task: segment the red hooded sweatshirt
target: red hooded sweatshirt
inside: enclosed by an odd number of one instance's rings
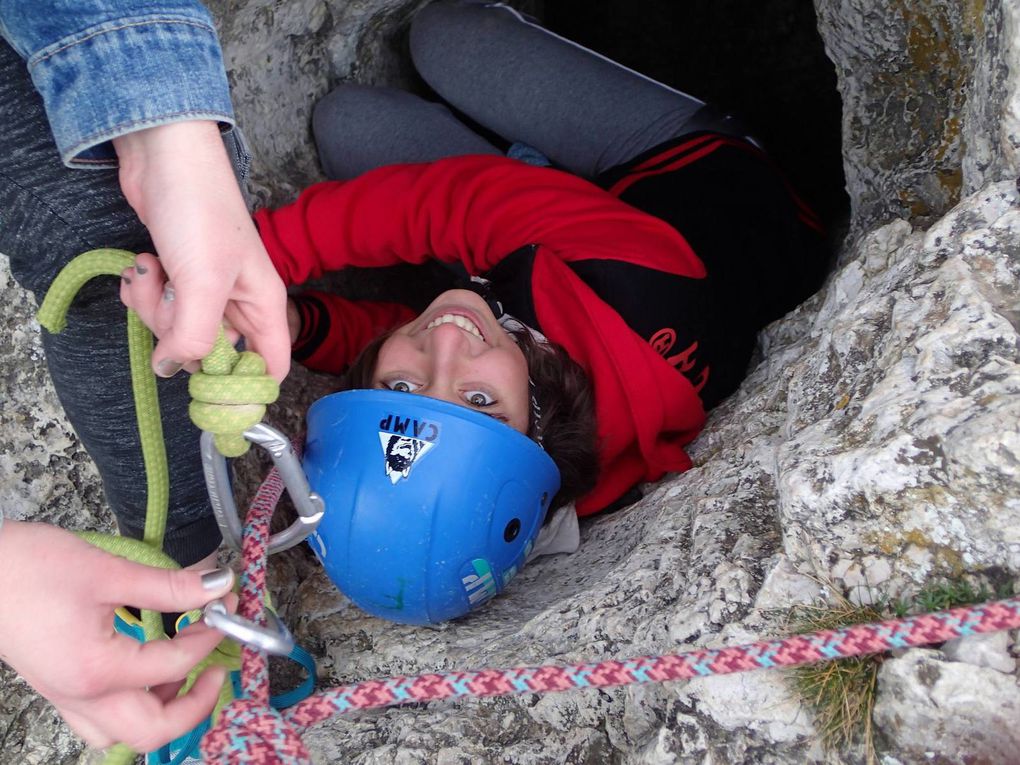
[[[462,264],[469,274],[484,276],[509,254],[532,245],[530,286],[539,331],[563,346],[588,374],[594,388],[601,472],[596,488],[576,502],[578,515],[592,514],[612,503],[638,482],[659,480],[666,472],[687,470],[692,464],[684,449],[704,425],[705,413],[694,384],[664,358],[664,349],[633,331],[613,306],[604,301],[574,270],[589,261],[616,261],[687,279],[704,280],[706,270],[683,236],[670,224],[634,208],[591,183],[561,171],[535,167],[497,156],[462,156],[426,164],[390,165],[346,182],[326,182],[309,187],[292,205],[256,213],[256,220],[270,256],[286,284],[297,284],[349,266],[371,267],[436,260]],[[311,367],[339,373],[373,336],[414,316],[402,306],[328,299],[331,331],[304,361]]]

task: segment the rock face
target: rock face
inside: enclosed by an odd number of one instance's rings
[[[817,0],[819,28],[837,72],[844,109],[844,161],[853,208],[854,231],[862,232],[895,216],[927,227],[959,199],[989,182],[1016,175],[1020,145],[1017,81],[1017,8],[1015,3],[977,0],[874,3],[867,0]]]
[[[508,593],[469,619],[428,630],[393,625],[365,616],[335,591],[306,552],[298,551],[274,559],[271,578],[283,615],[317,658],[326,684],[423,671],[588,661],[729,645],[784,634],[783,609],[839,591],[861,601],[912,594],[933,577],[974,574],[997,586],[1020,579],[1020,195],[1020,11],[1008,0],[873,3],[868,0],[816,0],[820,31],[836,68],[844,107],[844,157],[853,212],[837,269],[819,295],[762,333],[760,352],[742,389],[714,411],[704,434],[691,446],[696,468],[650,487],[638,505],[584,524],[579,553],[540,560],[524,570]],[[304,736],[320,762],[721,763],[863,762],[864,751],[823,753],[808,716],[777,671],[670,684],[407,707],[330,720]],[[313,101],[339,79],[401,83],[409,77],[399,42],[414,0],[210,2],[220,19],[240,117],[257,156],[252,189],[260,201],[283,201],[318,174],[306,127]],[[1016,748],[1016,635],[985,645],[909,651],[883,666],[875,721],[885,762],[1007,762]],[[15,515],[41,517],[77,527],[102,523],[101,493],[46,384],[27,301],[8,282],[2,306],[13,332],[1,334],[0,502]],[[9,674],[4,674],[0,723],[9,729],[0,762],[78,762],[79,750],[55,716]],[[320,379],[297,375],[276,418],[292,423]]]
[[[322,179],[310,134],[311,111],[316,101],[340,81],[355,80],[369,84],[406,84],[410,75],[409,63],[399,47],[409,18],[426,0],[371,0],[353,3],[342,0],[300,0],[282,3],[275,0],[253,0],[239,3],[217,0],[206,3],[219,22],[227,66],[239,120],[255,153],[251,186],[260,204],[288,201],[310,183]]]
[[[1020,693],[1015,676],[959,662],[946,662],[936,651],[917,649],[885,663],[881,673],[882,694],[875,709],[874,719],[880,731],[895,731],[898,760],[908,762],[975,762],[1006,763],[1015,761],[1020,739],[1015,723],[1020,711]],[[969,754],[969,759],[961,758],[959,754]]]

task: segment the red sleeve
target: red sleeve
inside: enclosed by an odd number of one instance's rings
[[[296,284],[348,266],[374,267],[407,262],[418,264],[434,258],[444,262],[461,262],[471,274],[484,274],[508,254],[526,245],[537,244],[562,261],[609,259],[635,263],[696,279],[705,276],[704,268],[682,236],[665,222],[632,208],[593,184],[564,172],[532,166],[499,156],[471,155],[424,164],[393,165],[374,170],[348,182],[323,182],[306,189],[294,203],[277,210],[260,210],[255,217],[270,255],[286,284]]]
[[[394,303],[362,301],[354,302],[326,292],[310,291],[293,296],[301,321],[301,331],[292,348],[293,358],[308,368],[318,371],[339,374],[353,361],[367,344],[384,332],[410,321],[417,314],[408,307]]]

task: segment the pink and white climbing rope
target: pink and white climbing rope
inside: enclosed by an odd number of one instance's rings
[[[303,765],[311,762],[309,754],[296,730],[270,704],[267,655],[245,645],[242,650],[242,695],[224,708],[216,725],[203,737],[201,748],[204,762],[211,763],[258,765]],[[266,626],[264,591],[266,579],[268,543],[272,513],[285,488],[278,471],[274,467],[260,487],[246,518],[242,547],[244,565],[240,583],[239,615],[260,626]]]
[[[226,707],[216,727],[203,739],[202,753],[208,763],[268,765],[305,765],[311,761],[297,731],[342,713],[405,703],[457,698],[548,692],[687,679],[777,667],[787,667],[943,642],[953,638],[1020,627],[1020,598],[1016,597],[979,605],[718,649],[700,649],[684,653],[566,666],[547,666],[429,674],[364,681],[323,691],[280,713],[269,707],[266,655],[245,647],[242,674],[246,697]],[[239,612],[249,619],[261,620],[269,520],[283,486],[274,470],[263,485],[248,516],[244,539],[245,567]]]
[[[284,711],[284,717],[294,725],[305,727],[350,710],[470,696],[496,696],[687,679],[777,667],[790,667],[833,659],[877,653],[893,649],[941,642],[960,636],[1020,627],[1020,599],[1015,598],[976,606],[906,618],[719,649],[701,649],[684,653],[573,665],[443,673],[365,681],[324,691]]]

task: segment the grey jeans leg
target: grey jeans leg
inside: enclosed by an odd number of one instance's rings
[[[345,84],[323,97],[316,105],[313,118],[313,129],[321,163],[327,176],[333,179],[350,179],[370,170],[389,164],[432,161],[446,157],[470,154],[501,154],[498,150],[463,124],[443,105],[426,101],[410,93],[392,88]]]
[[[111,247],[137,251],[153,249],[148,234],[121,194],[116,170],[70,170],[62,164],[52,138],[41,102],[28,76],[24,61],[5,43],[0,42],[0,123],[3,127],[0,172],[0,252],[9,257],[13,276],[40,301],[59,270],[76,255],[92,248]],[[125,311],[119,300],[119,279],[102,277],[87,284],[72,304],[66,329],[58,335],[43,334],[48,367],[67,416],[100,471],[108,500],[123,534],[137,538],[142,535],[146,505],[146,481],[135,421],[127,352]],[[171,504],[165,548],[183,566],[201,559],[218,547],[220,536],[208,503],[198,451],[198,433],[187,416],[187,380],[184,374],[158,383],[170,468]]]
[[[729,118],[705,107],[704,102],[655,81],[527,21],[513,9],[496,2],[438,2],[419,10],[412,23],[410,41],[415,67],[432,88],[457,109],[509,141],[529,144],[569,171],[590,178],[628,160],[668,139],[704,128],[743,133]]]

